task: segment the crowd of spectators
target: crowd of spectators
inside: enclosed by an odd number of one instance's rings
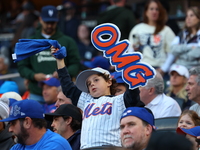
[[[64,0],[60,7],[49,5],[43,6],[40,11],[36,10],[33,2],[29,0],[11,0],[11,8],[7,13],[3,9],[3,3],[0,1],[0,33],[13,33],[15,37],[11,40],[0,42],[0,145],[3,150],[28,149],[59,149],[71,150],[103,148],[114,149],[153,150],[160,149],[164,150],[183,149],[198,150],[200,146],[198,142],[200,138],[200,58],[199,54],[200,48],[199,38],[200,22],[200,9],[195,6],[189,7],[186,12],[184,28],[177,33],[167,24],[168,16],[164,2],[157,0],[148,0],[144,6],[142,21],[138,22],[132,9],[126,6],[126,0],[111,0],[100,5],[96,15],[96,25],[104,23],[114,23],[121,32],[120,40],[129,39],[130,45],[125,53],[143,53],[142,62],[151,65],[155,70],[155,77],[147,81],[146,85],[133,89],[129,88],[121,72],[117,72],[110,64],[109,59],[104,57],[103,53],[92,44],[90,33],[94,26],[89,26],[83,21],[89,14],[87,1],[83,1],[83,6],[79,15],[76,3],[69,0]],[[18,39],[27,39],[38,40],[39,42],[56,40],[62,46],[66,48],[59,57],[56,53],[62,50],[52,44],[44,50],[16,63],[12,62],[11,55],[15,50]],[[174,116],[178,119],[175,130],[171,133],[160,133],[155,124],[155,120]],[[5,76],[11,74],[13,68],[24,81],[25,90],[20,92],[20,84]],[[108,39],[108,35],[104,35],[101,39]]]

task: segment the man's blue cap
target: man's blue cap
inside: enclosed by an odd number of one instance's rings
[[[40,119],[39,118],[43,119],[44,117],[43,113],[44,111],[42,105],[38,102],[34,100],[26,99],[24,100],[18,101],[13,103],[11,107],[10,114],[8,118],[1,120],[0,121],[1,122],[8,122],[21,118],[29,117],[32,118],[36,118]]]
[[[94,57],[91,61],[84,61],[83,64],[87,67],[92,69],[93,68],[100,67],[104,69],[109,70],[110,66],[109,60],[105,58],[102,56],[98,56]]]
[[[0,87],[0,94],[3,94],[7,92],[14,92],[19,93],[19,89],[17,84],[15,83],[17,82],[11,81],[4,81],[4,82]]]
[[[180,134],[185,134],[183,135],[188,134],[194,137],[200,136],[200,126],[196,126],[194,127],[193,127],[189,129],[182,128],[178,127],[176,131],[176,132]]]
[[[111,77],[117,80],[115,81],[118,83],[125,83],[123,79],[122,78],[122,72],[113,72],[112,74],[111,72]]]
[[[140,107],[128,107],[123,113],[121,117],[121,119],[126,117],[129,116],[133,116],[137,117],[142,120],[147,122],[149,124],[155,129],[154,122],[154,117],[152,113],[149,112],[151,111],[146,109],[148,108]]]
[[[42,7],[41,13],[41,17],[44,22],[58,22],[59,18],[58,20],[58,12],[55,6],[49,5]]]
[[[60,81],[56,78],[53,77],[49,78],[45,79],[47,80],[41,81],[42,84],[47,84],[45,85],[58,87],[60,86]]]

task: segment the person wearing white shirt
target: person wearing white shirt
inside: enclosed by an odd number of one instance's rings
[[[160,73],[158,72],[156,72],[156,77],[148,81],[146,85],[144,87],[140,87],[140,97],[141,101],[146,105],[144,106],[148,108],[153,112],[155,119],[159,118],[176,116],[180,116],[181,112],[180,106],[179,105],[175,100],[170,97],[166,96],[164,93],[164,84],[163,79]]]

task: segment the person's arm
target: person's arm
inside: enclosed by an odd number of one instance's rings
[[[144,104],[140,99],[139,92],[140,94],[139,88],[133,89],[134,90],[128,89],[128,85],[127,88],[127,89],[125,93],[124,94],[124,101],[126,109],[128,107],[138,106],[136,107],[142,107],[146,106]]]
[[[80,70],[80,56],[77,45],[76,45],[75,41],[71,38],[68,37],[67,40],[68,41],[66,45],[67,55],[68,56],[64,58],[64,63],[65,61],[66,66],[71,77],[76,77]]]
[[[66,97],[71,98],[73,104],[76,105],[77,105],[79,97],[80,97],[81,93],[81,91],[76,87],[72,81],[70,76],[65,65],[64,59],[56,59],[57,65],[57,69],[59,70],[57,70],[59,78],[63,93],[64,93]],[[59,49],[56,49],[52,47],[51,50],[51,52],[52,54],[56,52]]]
[[[190,50],[185,53],[185,55],[181,55],[181,58],[185,58],[185,60],[187,60],[191,61],[197,59],[199,59],[200,57],[200,47],[198,46],[194,47],[190,47]]]
[[[28,58],[23,60],[22,60],[17,63],[18,71],[19,72],[21,77],[31,80],[34,80],[40,82],[38,81],[42,81],[46,79],[46,74],[42,73],[36,73],[30,68],[32,68],[31,65],[30,58]]]

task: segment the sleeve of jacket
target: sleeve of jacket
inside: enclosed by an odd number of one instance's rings
[[[35,80],[34,77],[35,72],[31,69],[29,68],[33,68],[31,66],[31,62],[30,58],[25,58],[27,59],[22,60],[17,63],[18,71],[19,72],[21,77],[31,80]]]
[[[190,60],[191,61],[195,59],[199,59],[200,57],[200,47],[196,46],[198,47],[191,47],[189,51],[188,51],[184,54],[183,54],[179,57],[184,58],[186,59],[184,60]]]
[[[61,69],[59,69],[57,70],[59,77],[60,82],[61,84],[62,90],[65,96],[69,98],[71,98],[73,104],[77,106],[78,100],[82,92],[79,90],[71,80],[70,76],[66,68],[65,67]]]
[[[65,59],[65,63],[69,72],[69,73],[71,77],[76,77],[80,70],[80,56],[77,45],[76,45],[75,41],[71,38],[68,37],[68,45],[66,47],[67,53],[67,57]]]
[[[176,56],[179,56],[180,54],[188,52],[191,48],[188,47],[187,44],[180,44],[178,45],[172,45],[171,48],[171,53]]]
[[[127,87],[128,91],[127,89],[126,92],[124,94],[124,101],[126,108],[129,107],[137,106],[138,107],[142,107],[146,106],[144,104],[140,99],[139,93],[140,93],[139,89],[138,88],[131,90],[132,89],[128,89],[128,85]]]
[[[174,32],[171,30],[172,29],[167,26],[166,27],[165,34],[164,40],[165,38],[165,52],[168,53],[170,52],[170,47],[174,38],[175,38],[175,35]]]

